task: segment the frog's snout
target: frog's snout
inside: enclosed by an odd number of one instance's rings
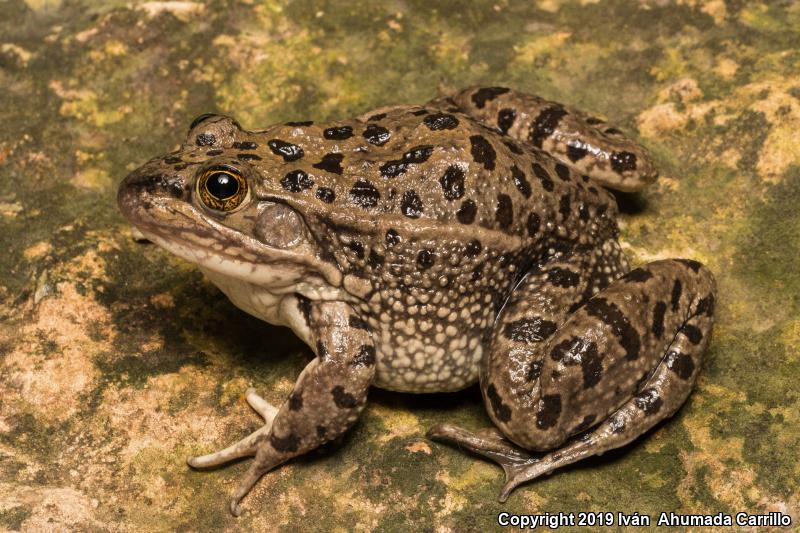
[[[117,197],[117,203],[124,216],[130,220],[138,219],[137,212],[147,209],[156,198],[181,198],[185,191],[183,180],[180,176],[167,176],[157,167],[153,165],[145,165],[128,175],[119,186]]]

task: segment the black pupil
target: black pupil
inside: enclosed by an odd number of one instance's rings
[[[225,200],[235,195],[239,189],[239,183],[234,177],[229,174],[222,172],[217,172],[208,177],[206,184],[206,188],[210,194],[219,200]]]

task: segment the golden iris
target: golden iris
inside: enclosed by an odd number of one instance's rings
[[[201,201],[209,208],[220,211],[232,211],[242,204],[246,197],[248,189],[246,180],[239,174],[231,170],[218,168],[205,171],[198,182],[198,190]]]

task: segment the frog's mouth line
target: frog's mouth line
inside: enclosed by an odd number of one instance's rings
[[[271,247],[250,236],[227,227],[186,202],[164,197],[120,204],[125,217],[151,241],[185,260],[221,274],[279,291],[283,289],[288,292],[300,283],[316,279],[336,287],[341,286],[342,277],[339,271],[311,255]]]

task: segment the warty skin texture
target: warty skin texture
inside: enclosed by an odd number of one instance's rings
[[[289,399],[279,410],[263,408],[263,400],[251,392],[247,399],[265,417],[266,426],[240,443],[218,453],[189,460],[194,467],[208,467],[245,455],[257,457],[232,499],[231,510],[238,515],[240,501],[265,472],[340,435],[355,422],[371,385],[406,392],[452,392],[480,380],[485,403],[496,429],[475,434],[446,424],[432,429],[429,436],[458,443],[499,462],[508,474],[503,499],[520,483],[564,465],[627,443],[678,409],[690,392],[710,336],[714,297],[714,279],[701,264],[688,260],[661,260],[631,271],[617,241],[616,202],[604,188],[638,191],[657,177],[646,151],[600,119],[558,104],[500,87],[469,89],[424,105],[381,108],[354,119],[327,124],[289,123],[247,132],[232,118],[210,115],[198,117],[179,151],[150,161],[127,177],[120,187],[118,201],[125,216],[153,242],[194,263],[240,308],[270,323],[288,326],[315,351],[316,357],[301,374]],[[214,186],[230,187],[237,182],[235,195],[216,199]],[[526,450],[551,453],[535,459]]]

